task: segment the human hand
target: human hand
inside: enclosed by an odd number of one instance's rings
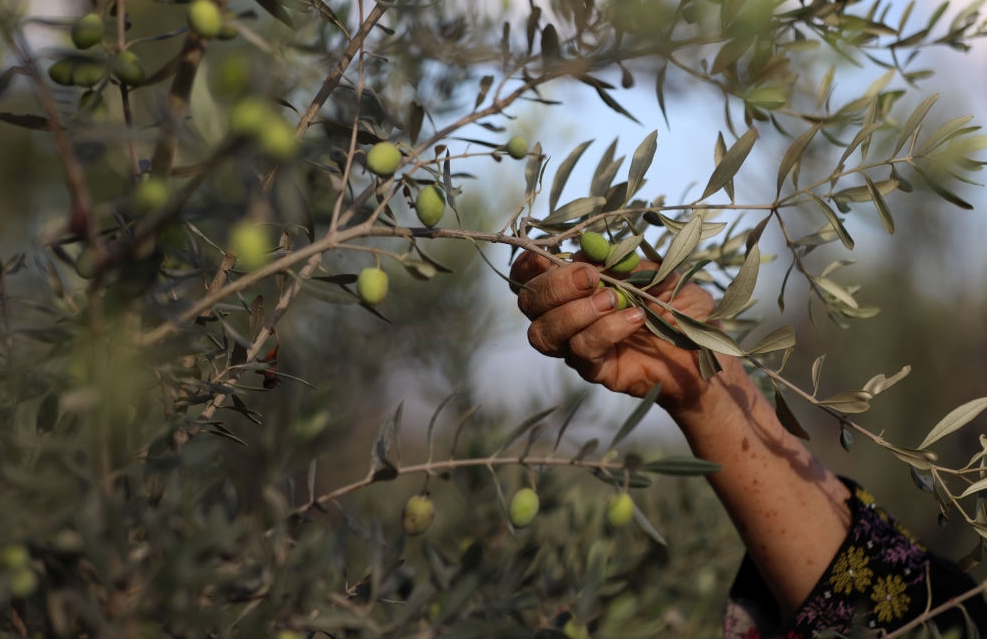
[[[586,380],[599,383],[611,390],[644,397],[659,381],[663,386],[658,402],[669,411],[688,408],[700,400],[708,384],[702,379],[695,352],[677,347],[653,334],[645,326],[644,310],[633,307],[619,311],[614,310],[615,295],[610,289],[598,288],[599,272],[592,265],[578,261],[561,266],[554,265],[545,257],[526,251],[512,265],[511,278],[522,285],[518,295],[519,308],[532,322],[528,332],[529,341],[535,349],[546,355],[562,358]],[[708,317],[715,305],[711,295],[690,281],[680,289],[670,306],[700,321]],[[663,302],[668,302],[679,276],[673,274],[647,292]],[[644,261],[634,270],[655,270],[656,263]],[[670,323],[674,323],[669,313],[652,305]]]

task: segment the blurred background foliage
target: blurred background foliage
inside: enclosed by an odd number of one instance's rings
[[[183,235],[158,237],[168,254],[129,255],[105,282],[78,277],[83,241],[61,243],[71,199],[51,133],[0,121],[0,258],[3,268],[3,385],[0,394],[0,571],[0,630],[12,636],[146,637],[398,636],[487,637],[710,637],[719,635],[719,616],[743,547],[702,480],[646,474],[651,485],[631,488],[636,505],[668,545],[636,526],[616,529],[605,522],[605,503],[621,484],[574,468],[477,467],[377,482],[313,509],[311,499],[364,478],[380,431],[402,402],[401,459],[405,464],[440,458],[490,456],[519,421],[558,404],[531,453],[543,454],[585,389],[572,373],[519,355],[493,368],[491,353],[527,347],[513,297],[468,241],[432,239],[428,256],[451,271],[427,282],[393,268],[389,299],[372,313],[333,280],[308,279],[277,328],[277,384],[259,363],[236,382],[237,402],[218,409],[200,433],[175,452],[174,435],[224,386],[211,381],[236,343],[252,340],[258,295],[270,312],[286,282],[269,277],[221,306],[222,328],[207,320],[144,351],[126,341],[136,329],[150,329],[202,294],[222,260],[231,225],[245,217],[264,224],[282,251],[330,224],[358,103],[361,115],[360,145],[408,132],[407,114],[392,107],[419,104],[429,130],[471,108],[483,66],[498,58],[502,23],[510,22],[513,55],[556,56],[546,24],[577,31],[590,3],[563,1],[490,7],[471,2],[397,3],[374,37],[374,54],[362,58],[364,92],[345,82],[335,91],[304,140],[304,162],[287,162],[265,198],[255,188],[272,163],[238,147],[221,152],[224,162],[182,207]],[[794,283],[783,319],[796,325],[800,343],[785,371],[803,383],[816,356],[827,353],[823,386],[834,393],[909,364],[913,372],[861,420],[901,445],[915,445],[943,413],[987,389],[982,362],[987,342],[981,281],[964,289],[928,284],[950,278],[958,213],[917,185],[917,193],[891,198],[897,223],[891,251],[858,246],[860,298],[883,309],[879,316],[839,329],[817,308],[811,319]],[[355,31],[358,2],[232,2],[243,31],[235,40],[211,42],[192,91],[172,175],[182,185],[226,143],[226,113],[246,94],[275,96],[290,123],[302,112]],[[109,237],[134,223],[129,203],[167,110],[168,66],[185,42],[188,4],[127,0],[128,39],[153,81],[128,93],[131,126],[126,126],[115,82],[105,82],[108,113],[99,118],[78,109],[80,89],[48,86]],[[861,482],[937,550],[956,559],[978,541],[962,522],[937,524],[935,502],[912,485],[906,465],[864,440],[845,453],[833,418],[792,401],[820,457]],[[553,85],[482,135],[498,142],[515,132],[552,144],[554,159],[589,137],[609,138],[618,110],[584,81],[592,105]],[[771,3],[617,1],[600,6],[626,47],[660,47],[670,24],[715,24],[722,12],[736,12],[727,36],[741,42],[771,19]],[[489,156],[461,165],[458,209],[474,229],[496,229],[523,198],[523,168]],[[72,48],[67,32],[75,16],[96,7],[111,17],[112,2],[63,4],[59,19],[39,2],[4,7],[3,69],[17,66],[10,33],[24,26],[41,72]],[[633,145],[662,119],[653,91],[660,76],[668,110],[695,109],[698,79],[631,59],[605,75],[624,106],[646,93],[649,126],[633,129]],[[574,415],[559,453],[573,457],[592,436],[607,441],[634,406],[594,394]],[[731,117],[766,122],[773,109],[796,98],[724,64],[717,89],[742,100]],[[654,411],[621,449],[652,457],[681,452],[683,444]],[[426,489],[435,502],[436,520],[423,536],[403,535],[400,514],[407,498]],[[5,74],[0,109],[5,114],[41,113],[30,77]],[[530,483],[541,497],[541,512],[529,528],[515,530],[508,522],[504,501]],[[754,178],[735,187],[748,194],[771,182],[788,139],[778,136],[775,154],[755,158]],[[322,276],[349,274],[368,264],[367,254],[328,252]],[[673,196],[706,179],[714,138],[708,138],[704,172],[653,179]],[[946,441],[940,456],[967,459],[979,446],[973,429]],[[833,42],[870,42],[866,24],[831,20]],[[706,134],[725,127],[718,103],[697,118]],[[779,277],[769,276],[758,310],[771,315]],[[414,212],[402,195],[392,206],[398,224],[413,224]],[[978,26],[940,41],[959,49],[980,34]],[[555,99],[580,105],[574,122],[559,117]],[[824,247],[811,257],[821,267],[847,252]],[[424,436],[433,411],[446,400],[432,441]],[[490,249],[493,265],[506,271],[509,253]],[[707,48],[680,60],[685,66],[716,54]],[[805,57],[791,63],[799,72],[821,74]],[[21,23],[15,8],[53,20]],[[839,3],[857,14],[868,15],[864,3]],[[399,252],[404,242],[386,239],[378,245]]]

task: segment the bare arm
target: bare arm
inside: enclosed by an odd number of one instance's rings
[[[526,284],[519,294],[519,307],[532,321],[528,339],[536,349],[548,355],[562,357],[587,380],[602,384],[611,390],[642,396],[659,381],[664,389],[658,400],[681,428],[695,455],[719,464],[723,469],[708,479],[730,515],[759,571],[773,592],[784,618],[791,617],[826,569],[846,535],[850,524],[847,488],[780,424],[770,403],[753,384],[736,358],[720,356],[723,371],[708,381],[702,379],[694,353],[676,348],[645,330],[641,310],[613,311],[608,291],[597,289],[598,273],[585,263],[554,267],[546,259],[524,253],[515,264],[511,277]],[[675,298],[675,307],[701,320],[712,311],[713,299],[695,284],[686,284]],[[667,299],[674,282],[666,281],[651,290],[655,296]]]

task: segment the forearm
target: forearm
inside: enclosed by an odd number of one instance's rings
[[[779,603],[783,617],[791,616],[808,595],[845,538],[850,524],[846,487],[805,448],[799,439],[787,432],[775,415],[773,407],[747,376],[739,362],[732,358],[722,358],[724,369],[704,386],[702,399],[691,407],[671,411],[697,457],[720,464],[723,470],[710,476],[709,481],[734,522],[752,558]]]

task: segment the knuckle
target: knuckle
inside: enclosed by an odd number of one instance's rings
[[[527,334],[528,340],[530,345],[540,352],[547,354],[552,350],[549,344],[546,336],[541,324],[536,321],[529,326]]]

